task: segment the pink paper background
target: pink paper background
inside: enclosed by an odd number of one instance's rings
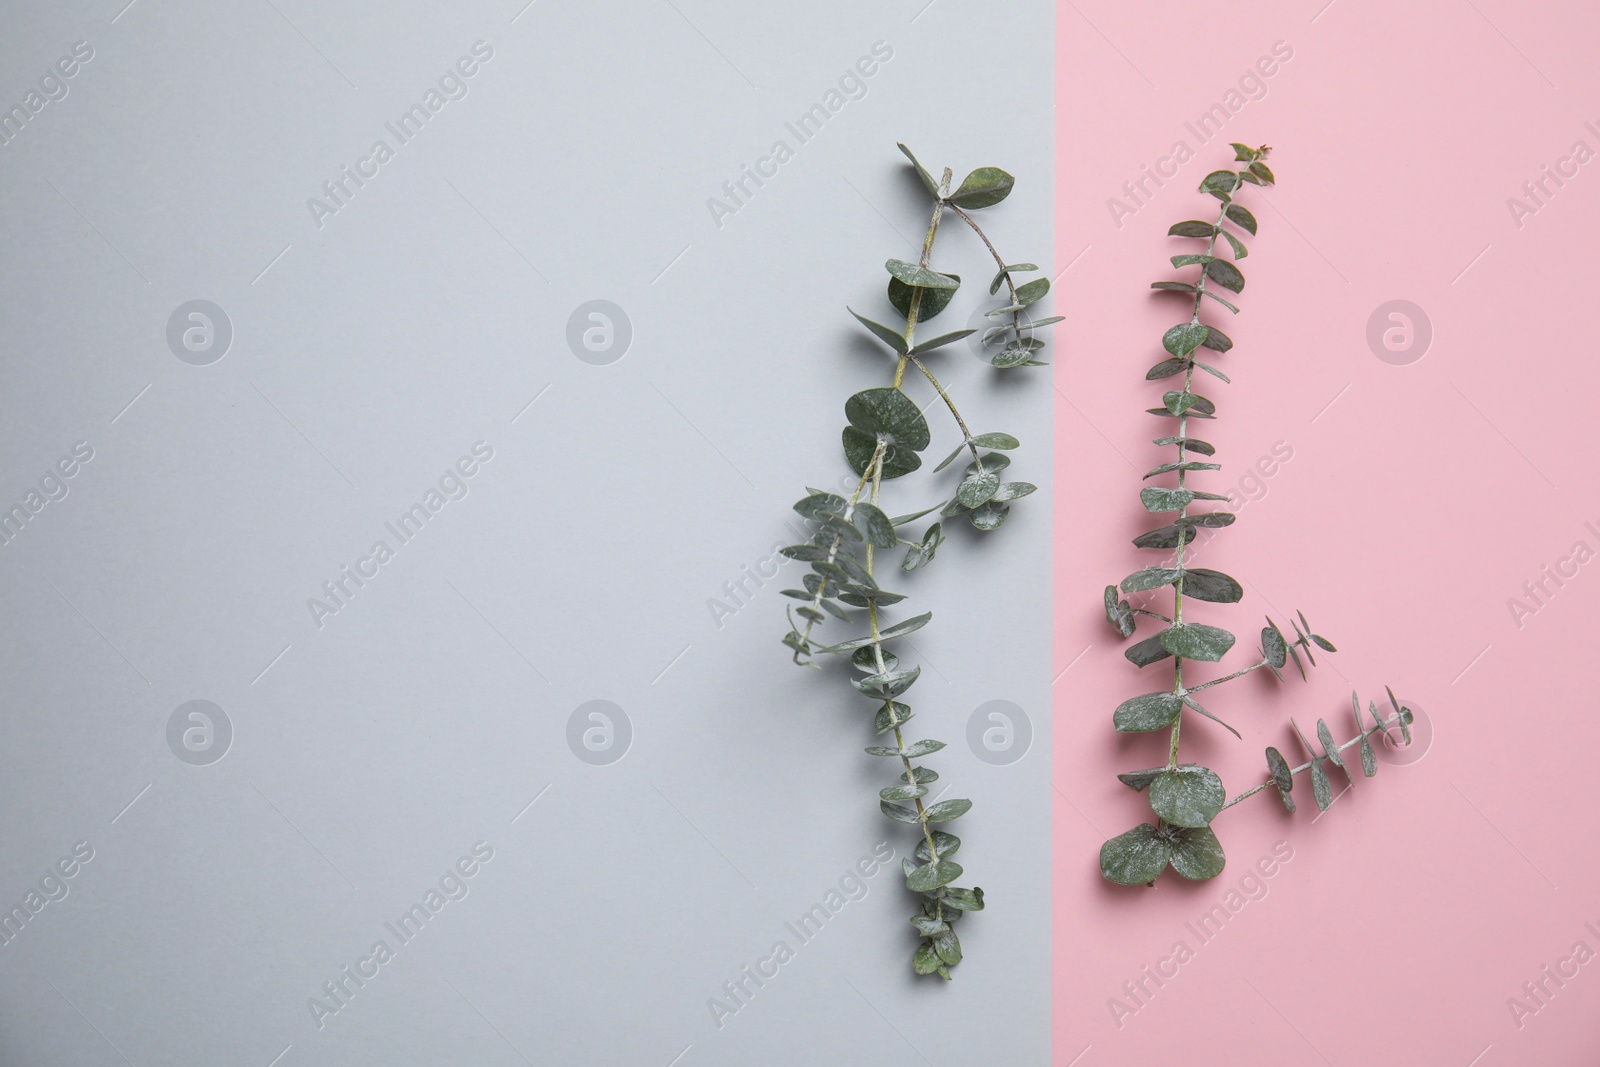
[[[1583,943],[1600,953],[1600,891],[1595,756],[1600,744],[1593,685],[1600,559],[1587,563],[1518,627],[1507,602],[1582,541],[1600,552],[1600,474],[1594,449],[1595,255],[1600,229],[1600,158],[1588,163],[1519,227],[1506,202],[1580,140],[1600,152],[1600,78],[1594,59],[1600,16],[1591,5],[1472,0],[1399,5],[1363,0],[1144,6],[1085,0],[1060,6],[1058,283],[1057,444],[1055,943],[1055,1064],[1303,1064],[1578,1065],[1600,1060],[1600,956],[1586,964],[1518,1027],[1507,1002]],[[1200,558],[1248,583],[1242,605],[1199,605],[1194,618],[1230,627],[1242,638],[1224,665],[1247,663],[1264,615],[1301,611],[1340,647],[1304,683],[1254,675],[1214,691],[1207,706],[1245,734],[1243,743],[1191,714],[1182,756],[1212,765],[1233,793],[1261,779],[1265,744],[1299,755],[1287,722],[1327,718],[1341,740],[1351,735],[1349,691],[1380,697],[1385,683],[1426,710],[1436,733],[1423,760],[1362,779],[1319,820],[1302,775],[1293,817],[1268,793],[1228,811],[1216,823],[1230,863],[1218,880],[1188,885],[1169,871],[1153,890],[1112,886],[1097,873],[1099,842],[1149,817],[1147,802],[1113,775],[1162,761],[1166,735],[1115,735],[1110,712],[1124,698],[1170,684],[1170,664],[1134,669],[1100,613],[1101,588],[1157,560],[1128,541],[1153,523],[1136,500],[1142,471],[1171,457],[1150,443],[1169,423],[1143,414],[1164,388],[1141,380],[1186,302],[1145,287],[1173,274],[1164,259],[1195,244],[1164,235],[1172,221],[1214,215],[1214,201],[1194,189],[1206,171],[1231,164],[1230,140],[1271,143],[1279,187],[1240,195],[1260,220],[1237,318],[1213,304],[1207,313],[1238,345],[1216,361],[1235,383],[1205,382],[1221,418],[1204,426],[1225,468],[1190,484],[1225,492],[1280,440],[1294,451]],[[1369,314],[1391,299],[1415,301],[1433,323],[1431,348],[1409,366],[1380,362],[1365,339]],[[1279,40],[1294,52],[1207,145],[1185,128]],[[1294,854],[1208,943],[1188,929],[1281,840]],[[1118,228],[1106,202],[1181,139],[1198,154]],[[1181,941],[1195,954],[1118,1028],[1107,1003]]]

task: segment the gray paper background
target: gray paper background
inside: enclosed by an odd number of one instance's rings
[[[889,363],[847,320],[845,303],[887,316],[881,261],[915,257],[928,206],[893,145],[908,140],[930,166],[1001,165],[1020,177],[1015,194],[986,216],[1004,255],[1053,268],[1053,14],[1045,2],[741,5],[692,0],[425,3],[118,1],[7,6],[0,41],[0,106],[16,104],[82,40],[94,53],[0,150],[5,358],[0,379],[0,509],[21,503],[80,441],[94,452],[0,550],[6,729],[0,755],[0,910],[19,906],[78,841],[94,852],[0,951],[0,1062],[23,1064],[587,1064],[1046,1063],[1049,1046],[1050,371],[1016,372],[1002,383],[961,345],[938,357],[978,431],[1004,429],[1024,439],[1013,472],[1041,486],[990,539],[957,530],[932,569],[898,582],[936,622],[915,638],[921,734],[952,743],[929,763],[977,807],[961,824],[963,861],[992,906],[962,923],[968,958],[949,985],[909,974],[914,903],[896,869],[913,836],[877,814],[874,791],[893,777],[868,756],[871,706],[837,672],[802,672],[787,663],[779,586],[799,584],[799,563],[734,602],[722,588],[773,555],[790,502],[845,473],[837,442],[844,396],[886,381]],[[493,56],[319,228],[306,204],[379,138],[480,40]],[[1008,766],[982,762],[966,742],[968,716],[990,700],[1012,701],[1032,725],[1031,750]],[[568,316],[596,298],[622,308],[633,337],[620,361],[592,366],[567,346]],[[785,930],[883,840],[897,857],[803,946]],[[881,40],[893,54],[806,145],[784,129]],[[173,354],[167,320],[193,299],[217,305],[233,329],[227,353]],[[481,441],[494,452],[407,544],[386,530]],[[480,842],[493,851],[423,929],[404,945],[387,929]],[[719,228],[706,201],[782,138],[795,154]],[[592,700],[610,701],[619,761],[594,766],[569,748],[569,718]],[[798,951],[722,1028],[706,1004],[782,939]],[[381,540],[394,555],[319,627],[306,603]],[[319,1029],[307,1003],[383,939],[394,953]],[[198,753],[169,744],[169,719],[193,699],[220,707],[233,736],[192,734]],[[952,224],[934,263],[979,282],[989,275],[977,240]],[[974,283],[936,325],[959,329],[983,296]],[[890,494],[891,512],[935,503],[933,486]],[[956,440],[948,418],[930,409],[936,459]]]

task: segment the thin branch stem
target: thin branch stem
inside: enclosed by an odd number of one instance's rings
[[[1372,727],[1364,729],[1360,734],[1338,746],[1335,750],[1342,755],[1345,750],[1378,733],[1384,733],[1400,724],[1401,716],[1398,712],[1393,716],[1379,722]],[[1219,810],[1224,810],[1274,785],[1274,780],[1269,777],[1266,781],[1248,790],[1225,802]],[[1313,755],[1312,759],[1290,770],[1291,778],[1309,769],[1316,760],[1328,757]],[[1346,766],[1346,774],[1350,773]]]

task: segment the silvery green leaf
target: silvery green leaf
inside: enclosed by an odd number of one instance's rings
[[[1175,524],[1182,526],[1188,526],[1208,528],[1222,528],[1233,524],[1236,520],[1236,514],[1232,512],[1222,511],[1186,515],[1175,520]]]
[[[882,757],[899,757],[901,754],[899,750],[895,748],[884,746],[868,746],[864,750],[867,754]]]
[[[1159,635],[1162,647],[1172,654],[1184,659],[1208,662],[1218,662],[1236,641],[1233,634],[1223,628],[1197,623],[1177,623],[1165,630]]]
[[[906,755],[911,758],[918,758],[940,750],[946,746],[944,742],[930,739],[926,739],[915,742],[907,748]]]
[[[1375,755],[1367,734],[1362,734],[1359,741],[1360,754],[1364,775],[1369,778],[1375,775],[1376,771]]]
[[[805,562],[811,562],[828,559],[829,554],[828,549],[814,545],[793,545],[780,549],[780,553],[789,558]]]
[[[944,921],[921,915],[915,915],[909,919],[920,933],[925,936],[932,937],[949,930],[950,926]],[[923,842],[924,847],[927,842]]]
[[[869,646],[856,650],[851,657],[851,663],[857,669],[869,674],[879,672],[878,657],[881,653],[883,664],[882,671],[894,671],[898,665],[898,659],[893,653],[886,649],[876,651]]]
[[[918,355],[934,350],[964,338],[977,331],[971,329],[961,329],[934,338],[930,340],[918,342],[911,350],[911,354]]]
[[[1327,754],[1328,759],[1336,766],[1347,770],[1341,754],[1328,726],[1324,720],[1319,719],[1317,723],[1317,730],[1318,738]]]
[[[858,679],[851,679],[851,684],[859,691],[866,695],[880,699],[888,699],[902,694],[912,686],[920,674],[920,667],[915,667],[905,671],[892,671],[871,675]]]
[[[1327,774],[1323,765],[1323,760],[1315,757],[1311,763],[1310,769],[1314,798],[1319,809],[1325,811],[1331,806],[1332,800],[1331,788]]]
[[[1166,867],[1171,856],[1171,846],[1167,837],[1153,825],[1145,823],[1102,844],[1099,859],[1102,876],[1118,884],[1131,885],[1151,883]]]
[[[856,505],[854,515],[859,522],[868,541],[876,547],[883,549],[893,548],[898,542],[898,536],[893,525],[887,515],[873,504],[863,502]]]
[[[1160,640],[1161,635],[1157,634],[1141,641],[1127,648],[1124,653],[1125,657],[1137,666],[1143,667],[1167,658],[1173,654],[1165,650]]]
[[[935,824],[951,822],[965,814],[972,806],[972,802],[967,799],[953,799],[940,802],[931,806],[926,809],[927,822]]]
[[[1206,372],[1218,378],[1226,383],[1231,383],[1231,378],[1223,372],[1203,362],[1196,360],[1194,365]]]
[[[1107,621],[1123,637],[1129,637],[1135,630],[1135,620],[1128,602],[1119,598],[1117,586],[1107,585],[1104,592],[1104,604]]]
[[[1207,326],[1208,335],[1207,339],[1202,346],[1215,351],[1226,353],[1234,344],[1228,336],[1213,327]]]
[[[997,432],[992,432],[975,435],[970,442],[977,447],[1007,450],[1015,449],[1020,447],[1020,443],[1017,438],[1009,434]]]
[[[909,634],[926,625],[931,619],[932,613],[928,612],[903,621],[880,631],[877,639],[879,643]],[[818,648],[818,651],[837,653],[869,646],[875,642],[871,635],[860,638],[849,640],[838,645]]]
[[[935,937],[932,942],[935,951],[941,961],[947,965],[952,966],[960,962],[962,955],[958,939],[953,929],[947,929],[945,932]]]
[[[1164,335],[1162,341],[1164,348],[1176,358],[1186,358],[1205,341],[1207,335],[1207,327],[1197,322],[1186,322],[1171,327]]]
[[[1211,223],[1198,220],[1189,220],[1174,224],[1169,228],[1168,235],[1187,237],[1210,238],[1216,231],[1216,227]]]
[[[950,202],[964,209],[980,209],[999,203],[1008,196],[1014,184],[1014,178],[1008,173],[996,167],[981,167],[968,174],[959,187],[949,198]]]
[[[808,620],[814,623],[821,623],[825,621],[826,616],[821,612],[808,606],[793,609],[795,613]]]
[[[900,785],[888,787],[880,790],[880,798],[889,801],[909,800],[921,797],[927,794],[928,790],[924,785]]]
[[[954,835],[938,830],[934,830],[931,835],[933,839],[934,847],[941,858],[946,858],[956,853],[960,846],[960,839]],[[921,862],[926,863],[932,860],[927,840],[925,839],[918,843],[915,853],[916,858]]]
[[[1002,483],[991,500],[992,503],[1005,503],[1031,494],[1037,490],[1037,486],[1031,483],[1020,481]]]
[[[927,170],[923,167],[908,147],[903,143],[897,143],[897,146],[910,161],[918,175],[929,192],[937,197],[939,193],[939,187]]]
[[[915,810],[905,806],[884,801],[880,801],[880,811],[889,818],[896,821],[913,825],[918,825],[920,820]]]
[[[997,502],[992,499],[969,513],[968,518],[972,526],[981,531],[988,532],[995,530],[1004,524],[1009,514],[1009,505]]]
[[[981,474],[975,474],[962,481],[957,490],[956,497],[966,508],[975,508],[989,500],[998,488],[1000,481],[999,472],[987,470]]]
[[[851,425],[869,434],[889,434],[898,442],[919,452],[927,446],[930,440],[928,425],[920,410],[901,390],[891,387],[881,387],[861,391],[848,398],[845,407],[845,414]]]
[[[1137,791],[1141,791],[1148,787],[1158,776],[1166,772],[1168,768],[1164,766],[1150,769],[1122,773],[1117,776],[1120,781]]]
[[[1226,193],[1230,193],[1239,187],[1239,179],[1236,172],[1229,170],[1216,170],[1206,175],[1201,184],[1201,189],[1208,192],[1219,191]]]
[[[909,318],[913,296],[920,289],[922,295],[918,307],[918,322],[926,322],[936,316],[946,308],[955,295],[956,289],[911,286],[895,277],[891,277],[888,283],[887,294],[890,302],[902,316]],[[960,275],[950,274],[949,278],[960,281]]]
[[[1139,592],[1162,587],[1171,584],[1185,573],[1181,568],[1163,568],[1147,568],[1133,573],[1124,578],[1120,584],[1121,590],[1126,593]]]
[[[1219,296],[1213,290],[1207,289],[1202,291],[1203,295],[1221,304],[1235,314],[1239,312],[1238,307],[1227,300]]]
[[[1214,463],[1191,461],[1187,461],[1180,463],[1174,463],[1162,464],[1143,475],[1145,479],[1178,470],[1188,471],[1205,470],[1220,470],[1222,465]]]
[[[1230,203],[1225,210],[1226,217],[1252,235],[1257,234],[1257,221],[1251,212],[1237,203]]]
[[[831,600],[825,598],[819,601],[824,609],[842,621],[846,622],[850,621],[850,614]]]
[[[805,518],[818,519],[824,516],[831,516],[841,514],[849,504],[843,497],[833,493],[819,492],[809,495],[796,503],[792,509]]]
[[[1242,242],[1229,231],[1223,230],[1222,235],[1226,238],[1230,245],[1236,260],[1248,257],[1248,249]],[[1230,205],[1230,218],[1231,216],[1231,208],[1238,207],[1238,205]],[[1237,208],[1242,212],[1244,208]]]
[[[1213,831],[1208,827],[1174,831],[1176,839],[1171,844],[1170,861],[1174,870],[1189,880],[1205,880],[1219,875],[1225,866],[1225,858],[1222,848]]]
[[[875,714],[875,732],[879,734],[887,732],[897,725],[902,725],[914,717],[914,713],[908,705],[898,702],[891,702],[890,707],[880,708]]]
[[[890,275],[909,286],[933,289],[955,289],[959,287],[959,278],[943,274],[917,264],[890,258],[884,265]]]
[[[1178,390],[1163,393],[1162,401],[1165,410],[1172,415],[1180,415],[1192,408],[1197,406],[1198,397],[1190,392]]]
[[[1183,254],[1170,257],[1172,265],[1176,268],[1207,263],[1215,256],[1201,254]]]
[[[1201,568],[1192,568],[1187,571],[1184,582],[1184,594],[1199,600],[1214,603],[1237,603],[1242,597],[1242,587],[1235,579],[1219,571]]]
[[[853,588],[839,592],[838,597],[844,603],[854,607],[866,607],[874,603],[881,607],[887,607],[906,599],[906,595],[876,588]]]
[[[1249,170],[1259,178],[1263,182],[1267,184],[1275,184],[1275,178],[1273,174],[1266,164],[1258,161],[1250,165]]]
[[[1009,369],[1029,364],[1032,360],[1033,349],[1013,343],[994,355],[990,361],[991,365],[999,369]]]
[[[1241,737],[1240,733],[1229,724],[1210,712],[1196,701],[1192,695],[1187,694],[1182,698],[1184,704],[1199,714],[1219,724],[1237,737]]]
[[[929,863],[916,867],[906,879],[907,888],[917,892],[930,892],[959,878],[963,872],[962,867],[951,861],[942,859],[935,863]]]
[[[1150,786],[1149,799],[1152,810],[1167,823],[1180,827],[1193,828],[1207,826],[1220,810],[1227,797],[1219,777],[1210,769],[1194,764],[1184,764],[1158,775]]]
[[[1196,287],[1190,283],[1175,281],[1161,281],[1150,284],[1152,289],[1192,293],[1196,291]]]
[[[1159,446],[1177,445],[1181,450],[1209,456],[1215,454],[1215,449],[1213,445],[1201,439],[1185,436],[1167,436],[1153,440],[1153,443]]]
[[[966,889],[947,887],[943,899],[943,906],[961,911],[981,911],[984,907],[984,896],[981,888]]]
[[[1309,635],[1311,641],[1324,650],[1330,652],[1336,652],[1337,648],[1320,635],[1314,634]]]
[[[1186,488],[1146,487],[1140,490],[1141,502],[1149,513],[1160,513],[1180,510],[1195,498],[1195,492]]]
[[[1269,618],[1267,627],[1263,628],[1261,635],[1261,642],[1264,658],[1274,670],[1280,669],[1287,663],[1287,647],[1284,637]]]
[[[1285,794],[1291,792],[1293,784],[1293,777],[1291,768],[1278,750],[1274,747],[1269,746],[1266,750],[1266,758],[1270,775],[1276,788]]]
[[[1234,149],[1236,153],[1236,161],[1253,161],[1256,157],[1256,151],[1243,143],[1231,142],[1230,147]]]
[[[1049,279],[1042,277],[1028,282],[1017,289],[1015,302],[1023,306],[1028,306],[1040,300],[1048,293],[1050,285]]]
[[[1245,280],[1242,274],[1235,265],[1225,260],[1217,259],[1206,264],[1205,271],[1211,278],[1226,289],[1236,293],[1241,292],[1245,284]]]
[[[914,972],[920,975],[932,974],[944,967],[930,941],[923,941],[914,954],[912,963]]]
[[[995,452],[993,453],[985,453],[981,458],[984,469],[996,472],[1006,469],[1011,464],[1011,458],[1003,453]],[[968,464],[963,473],[963,478],[970,478],[978,474],[978,462],[974,461]]]
[[[882,341],[887,344],[899,355],[907,355],[908,348],[904,337],[900,332],[868,319],[848,308],[846,309],[872,333]]]
[[[938,509],[941,505],[934,505],[934,506],[909,514],[897,516],[890,520],[893,526],[898,527],[922,517]]]
[[[1158,380],[1184,372],[1188,365],[1188,360],[1172,358],[1163,361],[1152,367],[1146,374],[1146,380]]]
[[[1181,542],[1187,544],[1193,541],[1197,531],[1191,526],[1170,525],[1145,532],[1132,540],[1133,545],[1142,548],[1174,548]]]
[[[1116,708],[1113,719],[1117,732],[1146,732],[1169,727],[1182,708],[1182,699],[1171,691],[1144,694],[1128,699]]]

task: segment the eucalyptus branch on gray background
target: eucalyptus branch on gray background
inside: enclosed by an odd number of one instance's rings
[[[1050,281],[1042,277],[1019,283],[1016,276],[1039,270],[1033,263],[1006,263],[970,212],[996,205],[1010,194],[1014,178],[996,167],[973,170],[952,193],[948,167],[937,182],[902,143],[900,147],[934,200],[919,263],[888,259],[887,301],[906,320],[902,330],[850,311],[863,327],[892,352],[892,383],[858,392],[846,400],[842,452],[858,480],[850,497],[812,489],[794,508],[817,529],[809,543],[784,547],[784,555],[811,564],[802,588],[783,591],[803,604],[789,609],[790,630],[783,639],[798,664],[809,666],[820,652],[846,656],[860,676],[850,678],[855,689],[877,703],[874,729],[892,743],[868,747],[867,753],[897,762],[900,782],[880,790],[880,808],[888,818],[918,828],[920,839],[911,858],[902,861],[907,888],[921,896],[921,910],[910,918],[921,939],[911,961],[916,972],[948,977],[963,955],[953,924],[963,913],[984,908],[983,890],[954,886],[964,869],[951,859],[961,840],[939,828],[968,812],[971,800],[951,799],[929,804],[924,801],[938,773],[915,762],[946,745],[930,738],[907,743],[904,729],[914,712],[900,699],[918,678],[920,667],[906,666],[884,644],[926,626],[930,612],[885,625],[884,610],[906,598],[878,585],[879,554],[906,548],[900,566],[907,573],[931,563],[944,539],[942,522],[964,516],[977,531],[995,531],[1006,521],[1012,502],[1037,490],[1032,483],[1001,480],[1019,440],[1003,432],[974,433],[946,387],[934,373],[928,355],[975,332],[969,328],[919,340],[918,327],[946,309],[961,284],[960,276],[934,270],[929,263],[945,212],[953,213],[975,232],[998,267],[988,290],[994,296],[1004,284],[1009,302],[987,314],[1000,322],[985,333],[985,342],[1004,342],[990,362],[999,369],[1045,365],[1035,357],[1045,344],[1031,332],[1060,320],[1060,316],[1028,321],[1022,312],[1047,294]],[[919,470],[932,434],[919,406],[903,390],[909,368],[926,379],[959,430],[961,444],[932,470],[935,475],[965,454],[971,456],[948,499],[920,511],[892,518],[879,506],[882,484]],[[815,643],[812,632],[831,616],[850,623],[852,609],[866,609],[867,634],[832,644]],[[918,535],[905,536],[902,529],[937,510],[939,516]]]
[[[1317,720],[1317,747],[1297,725],[1293,728],[1311,758],[1293,769],[1276,748],[1266,748],[1268,779],[1230,800],[1217,773],[1196,763],[1178,763],[1182,717],[1188,709],[1240,735],[1200,703],[1195,694],[1266,667],[1277,674],[1291,658],[1304,678],[1301,654],[1314,666],[1313,646],[1330,653],[1336,649],[1298,614],[1291,642],[1269,617],[1260,637],[1261,660],[1229,674],[1191,687],[1184,684],[1184,661],[1217,662],[1234,646],[1235,636],[1226,629],[1184,618],[1185,602],[1236,603],[1243,597],[1241,584],[1223,572],[1185,565],[1185,549],[1201,529],[1231,526],[1236,516],[1221,509],[1190,513],[1194,501],[1224,501],[1227,497],[1189,487],[1190,473],[1220,469],[1220,464],[1190,459],[1192,455],[1213,456],[1214,446],[1190,434],[1191,422],[1215,419],[1215,403],[1193,390],[1197,368],[1227,383],[1227,375],[1197,358],[1200,348],[1226,354],[1234,344],[1226,334],[1200,320],[1206,297],[1237,314],[1238,308],[1215,289],[1240,294],[1246,282],[1235,262],[1249,255],[1241,235],[1256,236],[1256,217],[1232,197],[1247,184],[1267,187],[1276,179],[1264,161],[1270,148],[1232,144],[1242,169],[1213,171],[1199,186],[1221,203],[1216,219],[1180,221],[1168,230],[1171,236],[1205,240],[1204,251],[1172,256],[1173,268],[1199,267],[1197,280],[1152,282],[1153,289],[1182,293],[1192,298],[1191,317],[1169,328],[1161,339],[1169,357],[1148,370],[1147,381],[1183,375],[1182,389],[1168,390],[1150,414],[1177,421],[1174,433],[1153,440],[1156,445],[1176,447],[1175,458],[1148,471],[1145,480],[1175,473],[1175,485],[1144,487],[1139,496],[1149,514],[1177,514],[1172,522],[1135,537],[1135,546],[1173,552],[1172,564],[1141,569],[1103,592],[1107,620],[1122,637],[1132,637],[1140,615],[1165,623],[1161,631],[1130,646],[1124,656],[1140,668],[1171,658],[1173,662],[1172,688],[1133,697],[1118,706],[1112,719],[1118,732],[1170,731],[1165,765],[1118,775],[1124,785],[1145,792],[1156,818],[1104,843],[1099,856],[1103,876],[1121,884],[1151,884],[1169,866],[1188,879],[1208,879],[1222,872],[1226,857],[1210,825],[1219,812],[1273,785],[1290,812],[1296,809],[1291,793],[1295,775],[1309,771],[1316,805],[1324,811],[1333,801],[1326,764],[1333,763],[1354,783],[1342,752],[1358,744],[1364,775],[1377,772],[1371,736],[1397,728],[1408,745],[1413,712],[1388,693],[1394,714],[1383,717],[1374,701],[1369,704],[1371,724],[1363,722],[1359,699],[1352,693],[1357,736],[1337,745],[1325,721]],[[1120,594],[1172,589],[1172,615],[1133,605]],[[1217,247],[1225,239],[1232,261]]]

